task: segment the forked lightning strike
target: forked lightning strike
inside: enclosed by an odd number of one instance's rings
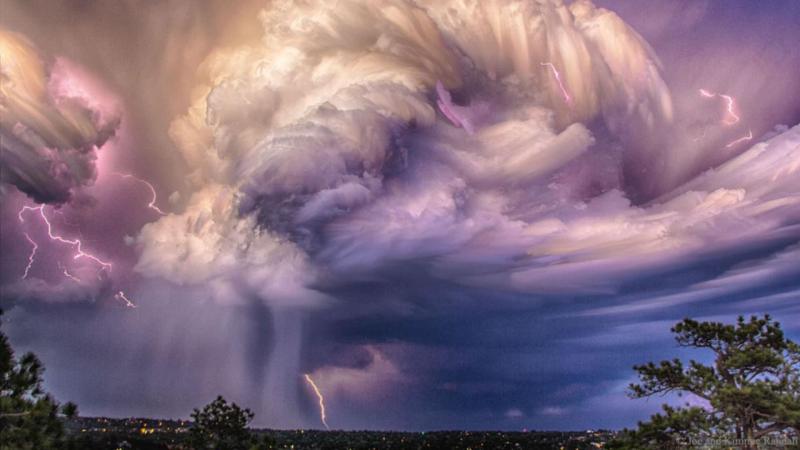
[[[78,239],[67,239],[53,233],[52,226],[44,211],[44,204],[37,207],[23,206],[18,213],[18,218],[21,224],[25,224],[25,219],[23,214],[28,211],[37,211],[47,227],[48,237],[53,241],[71,245],[75,248],[75,252],[73,259],[84,257],[95,262],[106,269],[111,270],[112,264],[102,260],[98,257],[92,254],[85,252],[82,247],[82,242]],[[32,252],[30,264],[32,265],[35,252]]]
[[[25,213],[31,211],[38,211],[39,215],[47,227],[48,238],[52,241],[71,245],[76,249],[72,259],[77,259],[83,257],[90,259],[105,269],[112,270],[112,264],[103,260],[96,256],[83,250],[81,239],[69,239],[60,235],[54,234],[52,224],[44,211],[44,205],[40,205],[36,207],[28,206],[23,206],[18,213],[18,218],[21,224],[26,224]],[[147,181],[130,174],[114,173],[123,178],[129,178],[143,184],[151,191],[152,199],[146,206],[161,215],[166,215],[166,213],[156,206],[157,199],[157,194],[154,187]],[[23,233],[32,246],[32,248],[22,279],[27,278],[34,263],[38,249],[38,245],[30,236],[27,232]],[[122,290],[114,295],[114,298],[123,302],[127,308],[135,308],[138,306],[130,300]],[[80,279],[69,272],[68,269],[59,264],[64,276],[80,284]]]
[[[323,395],[316,385],[312,379],[309,374],[303,374],[306,381],[311,387],[315,393],[318,398],[319,403],[320,415],[321,421],[327,430],[331,430],[326,421],[326,413]]]
[[[726,118],[723,119],[722,122],[727,125],[734,125],[740,121],[740,117],[736,114],[735,109],[735,99],[728,95],[711,92],[705,89],[699,89],[699,93],[704,97],[709,98],[721,97],[726,103]]]

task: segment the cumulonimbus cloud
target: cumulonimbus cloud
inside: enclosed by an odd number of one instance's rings
[[[606,149],[593,149],[594,137],[582,122],[602,118],[612,130],[628,122],[641,129],[671,118],[669,93],[657,74],[657,62],[642,39],[613,14],[581,1],[569,7],[559,3],[499,2],[483,6],[464,1],[423,7],[404,0],[373,3],[346,2],[337,6],[280,2],[261,14],[265,34],[259,45],[215,53],[206,63],[212,76],[187,114],[174,121],[170,130],[190,167],[197,192],[184,213],[147,226],[139,237],[143,252],[139,267],[144,273],[185,281],[179,260],[204,263],[209,268],[192,270],[193,276],[217,274],[220,267],[236,280],[250,280],[265,298],[285,296],[276,289],[259,289],[258,285],[277,286],[263,267],[286,267],[281,259],[254,258],[254,254],[271,247],[294,248],[288,261],[304,260],[297,272],[300,285],[318,288],[328,276],[404,260],[429,260],[441,272],[480,272],[465,260],[472,258],[492,270],[517,271],[528,250],[548,225],[535,217],[559,202],[581,204],[592,199],[563,199],[551,180],[561,180],[565,192],[581,182],[564,175]],[[456,94],[447,100],[477,105],[485,112],[473,134],[454,128],[437,108],[433,92],[437,83]],[[604,167],[598,175],[608,187],[618,187],[618,167]],[[210,226],[221,239],[239,235],[236,253],[205,234]],[[609,39],[618,41],[623,36],[623,51],[613,52]],[[211,204],[227,204],[223,212]],[[459,260],[457,253],[474,253]]]
[[[328,5],[280,2],[260,16],[266,33],[258,45],[215,53],[207,60],[212,80],[201,89],[190,111],[172,124],[172,134],[189,164],[197,191],[185,212],[147,226],[140,237],[143,272],[185,282],[188,266],[194,281],[234,279],[264,299],[316,297],[309,291],[363,277],[386,276],[382,269],[400,263],[423,266],[434,276],[465,283],[526,292],[613,292],[637,273],[669,270],[692,254],[722,250],[733,244],[720,230],[740,229],[737,239],[765,239],[788,226],[779,219],[795,220],[797,185],[786,162],[798,159],[793,129],[683,186],[642,205],[632,202],[624,175],[626,160],[648,158],[637,139],[673,118],[669,92],[658,74],[658,63],[648,45],[616,15],[586,2],[471,2],[456,0],[422,7],[406,1]],[[477,107],[482,116],[471,131],[459,127],[447,110],[457,107],[462,115]]]
[[[260,15],[265,35],[250,47],[217,51],[206,60],[207,82],[195,88],[195,100],[186,114],[174,120],[169,130],[188,166],[193,192],[185,209],[144,227],[137,240],[141,253],[138,271],[177,282],[210,285],[223,302],[255,298],[273,307],[282,327],[269,363],[269,391],[291,404],[286,388],[297,372],[301,321],[293,310],[326,303],[341,287],[369,280],[402,286],[407,273],[458,284],[537,295],[612,295],[639,279],[674,272],[698,259],[777,239],[797,239],[800,145],[800,128],[784,129],[721,165],[674,189],[674,173],[660,167],[688,167],[700,161],[675,144],[689,140],[687,128],[672,124],[675,113],[669,91],[659,75],[659,63],[644,40],[612,12],[594,7],[590,2],[452,1],[423,4],[400,0],[372,2],[276,2]]]

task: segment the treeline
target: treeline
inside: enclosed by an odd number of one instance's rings
[[[344,432],[252,430],[248,427],[254,416],[253,412],[219,397],[204,407],[193,411],[191,424],[146,425],[158,421],[140,420],[142,427],[130,426],[134,421],[96,419],[107,426],[84,426],[88,418],[77,418],[77,406],[71,402],[61,405],[42,389],[43,366],[32,353],[16,357],[5,335],[0,332],[0,450],[101,449],[203,449],[226,450],[295,449],[585,449],[593,448],[634,449],[736,448],[747,450],[766,448],[800,449],[800,347],[785,336],[779,324],[768,317],[740,318],[733,324],[685,319],[672,328],[678,346],[703,350],[713,355],[713,364],[707,365],[694,360],[685,363],[678,359],[634,366],[641,382],[630,384],[629,395],[634,398],[675,394],[692,398],[683,405],[664,405],[662,412],[638,424],[637,428],[616,433],[606,432],[565,433],[561,432],[450,432],[414,433],[359,431]]]

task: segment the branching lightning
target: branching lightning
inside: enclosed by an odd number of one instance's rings
[[[37,253],[38,247],[37,243],[31,238],[27,232],[24,234],[29,243],[32,245],[32,249],[28,259],[28,263],[25,269],[22,279],[26,279],[32,266],[34,262],[36,253]]]
[[[320,415],[321,421],[327,430],[331,430],[326,421],[326,413],[323,395],[316,385],[312,379],[309,374],[303,374],[306,381],[311,387],[315,393],[318,398],[319,403]]]
[[[726,117],[721,121],[727,125],[734,125],[740,121],[740,117],[735,111],[735,99],[729,95],[723,94],[714,93],[709,91],[705,89],[699,89],[699,93],[704,97],[709,98],[721,97],[726,103]]]
[[[156,191],[153,185],[147,181],[143,179],[137,177],[131,174],[127,174],[119,173],[115,172],[115,174],[123,178],[128,179],[132,179],[140,183],[145,185],[150,191],[152,196],[151,200],[146,207],[155,211],[162,216],[167,214],[159,208],[155,204],[158,200]]]
[[[722,120],[722,124],[729,126],[736,124],[740,122],[740,116],[736,113],[735,100],[734,98],[728,95],[711,92],[705,89],[699,89],[700,95],[706,98],[710,98],[721,97],[726,103],[726,116]],[[752,140],[753,138],[752,130],[749,128],[747,134],[730,142],[724,146],[726,148],[730,148],[743,142]]]
[[[92,260],[104,269],[111,270],[112,264],[91,253],[84,250],[82,241],[79,239],[70,239],[55,233],[53,229],[53,225],[44,210],[45,205],[37,206],[23,206],[18,213],[18,219],[23,226],[26,225],[26,213],[34,211],[38,211],[38,215],[47,227],[47,233],[50,240],[64,244],[68,244],[74,248],[74,253],[71,259],[86,258]],[[162,216],[167,214],[156,206],[157,199],[157,194],[154,187],[148,182],[133,175],[116,173],[118,175],[123,178],[130,178],[145,185],[151,192],[152,198],[147,207],[155,211]],[[26,230],[24,234],[26,238],[32,245],[32,249],[22,279],[27,278],[32,267],[36,259],[37,251],[39,247]],[[128,298],[124,291],[118,291],[114,296],[115,299],[122,301],[127,308],[137,308],[136,304]],[[81,279],[69,272],[67,268],[59,264],[59,268],[61,269],[64,276],[80,284]]]
[[[23,206],[18,213],[18,218],[21,224],[25,224],[25,219],[23,214],[28,211],[37,211],[47,227],[48,236],[51,240],[66,244],[71,245],[75,248],[75,253],[72,259],[76,259],[84,257],[95,262],[104,268],[104,269],[111,270],[112,264],[101,259],[93,254],[85,252],[82,247],[82,242],[78,239],[67,239],[53,233],[52,225],[44,211],[44,204],[37,207]]]
[[[572,99],[566,88],[563,83],[561,76],[555,65],[549,62],[544,62],[540,65],[549,67],[558,85],[566,104],[571,107],[572,105]]]
[[[48,237],[53,241],[71,245],[76,249],[72,259],[76,259],[84,257],[95,262],[104,269],[111,270],[112,264],[103,260],[96,256],[83,250],[81,240],[77,239],[68,239],[60,235],[54,234],[51,223],[44,211],[44,205],[40,205],[36,207],[28,206],[23,206],[18,213],[18,218],[23,225],[26,223],[24,214],[29,211],[38,211],[41,218],[47,227]],[[35,257],[38,249],[38,245],[30,236],[27,232],[23,233],[33,247],[22,279],[27,278],[30,270],[35,261]],[[137,308],[137,305],[130,300],[123,291],[119,291],[114,296],[114,298],[123,302],[127,308]],[[70,279],[77,283],[81,283],[81,279],[69,272],[68,269],[59,263],[58,265],[65,277]]]

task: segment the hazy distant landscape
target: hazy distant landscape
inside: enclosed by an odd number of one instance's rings
[[[417,432],[353,431],[275,430],[252,429],[257,441],[263,441],[266,437],[270,443],[262,448],[289,449],[437,449],[490,449],[579,450],[601,448],[617,433],[603,430],[594,431],[556,432],[536,431],[512,432],[452,431]],[[126,443],[132,448],[145,450],[168,449],[185,443],[188,430],[193,424],[188,421],[141,419],[81,418],[67,421],[66,426],[76,443],[86,449],[126,448]]]

